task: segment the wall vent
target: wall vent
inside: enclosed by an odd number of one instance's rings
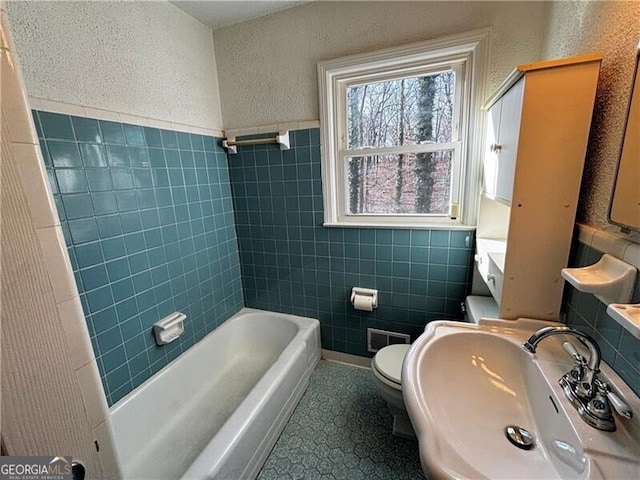
[[[367,328],[367,347],[369,352],[376,352],[386,346],[394,344],[410,344],[410,336],[406,334],[381,330],[377,329]]]

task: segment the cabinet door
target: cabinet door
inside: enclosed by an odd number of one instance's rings
[[[513,87],[507,91],[501,99],[502,103],[500,122],[499,136],[497,140],[498,148],[498,164],[495,197],[511,204],[513,190],[518,146],[524,87],[525,80],[523,76]]]
[[[488,112],[488,122],[486,134],[483,166],[484,174],[484,191],[490,198],[494,198],[496,194],[496,190],[498,175],[498,148],[497,147],[499,139],[500,123],[502,107],[502,99],[500,99],[492,105]]]

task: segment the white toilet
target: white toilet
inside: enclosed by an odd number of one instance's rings
[[[401,378],[402,362],[411,345],[405,344],[395,344],[384,347],[378,351],[372,360],[371,369],[375,383],[381,395],[388,405],[393,416],[393,435],[405,438],[415,438],[416,436],[406,410],[402,393]],[[481,317],[496,318],[498,314],[498,308],[492,297],[469,296],[465,300],[465,321],[476,324]]]
[[[379,392],[389,407],[393,416],[393,434],[405,438],[415,438],[415,434],[406,410],[404,403],[401,386],[401,371],[403,360],[410,346],[409,344],[395,344],[384,347],[378,351],[372,360],[371,367],[373,377]]]

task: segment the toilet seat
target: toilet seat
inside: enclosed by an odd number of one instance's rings
[[[410,347],[408,344],[395,344],[384,347],[377,352],[373,359],[372,366],[376,372],[380,374],[387,382],[397,389],[401,389],[401,373],[403,361],[406,354]]]

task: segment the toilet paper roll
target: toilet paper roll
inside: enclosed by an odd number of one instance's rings
[[[356,310],[369,311],[373,311],[373,297],[371,296],[359,295],[355,295],[353,302],[354,307]]]

